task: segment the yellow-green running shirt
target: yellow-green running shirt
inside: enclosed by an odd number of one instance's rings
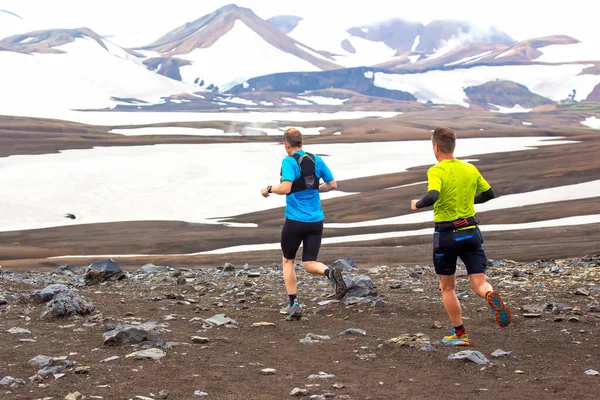
[[[474,165],[457,159],[451,160],[444,160],[433,166],[427,171],[428,181],[428,191],[435,190],[441,194],[434,205],[434,222],[444,222],[453,221],[459,219],[472,217],[475,215],[474,204],[475,193],[488,191],[491,187]]]

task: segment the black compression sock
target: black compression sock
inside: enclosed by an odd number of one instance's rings
[[[331,270],[332,269],[328,268],[324,271],[324,275],[329,279],[330,279],[330,276]]]
[[[465,334],[466,332],[464,325],[459,325],[461,326],[455,327],[455,332],[457,336],[460,336]]]
[[[290,294],[288,295],[289,297],[289,304],[292,305],[293,305],[296,299],[297,299],[297,295],[295,294]]]

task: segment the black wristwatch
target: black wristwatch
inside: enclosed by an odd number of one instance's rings
[[[267,192],[269,193],[273,193],[271,192],[272,186],[270,185],[268,186],[267,187]]]

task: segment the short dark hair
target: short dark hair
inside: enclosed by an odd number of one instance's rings
[[[449,154],[453,153],[455,148],[456,142],[456,135],[451,129],[447,128],[438,128],[434,130],[432,137],[432,142],[438,145],[439,149],[442,153]]]
[[[301,133],[298,129],[294,128],[290,128],[285,131],[284,136],[284,142],[286,142],[292,147],[297,148],[302,147],[303,142]]]

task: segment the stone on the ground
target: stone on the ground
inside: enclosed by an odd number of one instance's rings
[[[4,305],[8,303],[6,298],[2,295],[0,293],[0,305]]]
[[[308,333],[304,338],[300,339],[300,343],[306,344],[307,343],[312,343],[319,342],[325,340],[331,340],[331,337],[327,335],[317,335],[312,333]]]
[[[332,268],[340,269],[348,271],[354,270],[357,266],[356,262],[349,258],[342,258],[337,260],[332,264]]]
[[[317,374],[313,374],[308,377],[307,379],[311,380],[320,379],[335,379],[337,375],[333,374],[329,374],[321,371]]]
[[[42,355],[38,355],[30,360],[29,359],[29,364],[37,368],[43,368],[47,366],[52,365],[53,361],[53,357],[50,357]]]
[[[448,359],[452,360],[465,359],[469,360],[479,365],[485,365],[489,364],[489,361],[480,351],[466,350],[460,352],[449,355]]]
[[[418,349],[421,351],[430,352],[432,352],[438,350],[433,346],[429,344],[424,346]]]
[[[276,324],[271,322],[257,322],[252,324],[252,327],[276,327]]]
[[[25,380],[15,378],[11,376],[6,376],[0,380],[0,386],[9,386],[13,387],[14,386],[20,386],[25,384]]]
[[[600,376],[600,372],[592,369],[585,371],[585,374],[591,376]]]
[[[195,343],[201,344],[205,344],[210,342],[210,339],[205,337],[193,336],[191,339],[192,342]]]
[[[405,334],[395,338],[388,340],[388,343],[393,343],[398,344],[402,346],[416,347],[420,348],[426,345],[431,344],[429,337],[421,333],[414,334]]]
[[[91,368],[90,366],[79,366],[75,368],[74,373],[77,374],[87,374],[90,372]]]
[[[101,362],[105,363],[116,360],[120,358],[119,356],[113,356],[109,357],[100,361]]]
[[[589,312],[593,312],[600,313],[600,303],[591,303],[589,304],[588,305],[588,310]]]
[[[95,310],[95,306],[85,298],[79,295],[77,291],[71,289],[67,291],[58,293],[54,298],[43,306],[41,317],[43,319],[49,319],[67,317],[73,315],[87,315],[93,313]]]
[[[349,328],[339,333],[339,335],[366,335],[366,331],[362,329],[354,328]]]
[[[156,322],[149,322],[141,325],[118,325],[113,329],[103,333],[104,344],[109,345],[114,345],[126,343],[125,344],[147,342],[145,341],[154,342],[161,342],[160,336],[152,331],[156,328]]]
[[[348,289],[346,297],[363,297],[376,296],[377,294],[374,283],[372,282],[371,278],[365,275],[359,275],[354,278],[346,277],[344,279]]]
[[[390,282],[390,288],[393,289],[399,289],[403,287],[404,285],[402,281],[397,280],[393,280],[391,281]]]
[[[262,375],[275,375],[276,373],[276,369],[270,368],[264,368],[266,369],[262,369],[261,372]]]
[[[307,389],[301,388],[295,388],[291,391],[290,396],[300,397],[309,395],[309,391]]]
[[[438,321],[434,321],[432,324],[431,328],[434,329],[442,329],[443,327],[443,325]]]
[[[194,393],[194,396],[202,397],[204,396],[208,396],[208,393],[204,392],[200,390],[196,390]]]
[[[78,392],[73,392],[75,393],[70,393],[66,396],[65,396],[64,400],[79,400],[83,399],[83,395],[82,394]]]
[[[235,271],[235,267],[234,264],[229,263],[225,263],[222,268],[223,272],[233,272]]]
[[[58,267],[57,267],[53,273],[59,275],[66,275],[70,276],[75,275],[75,273],[68,264],[64,264]]]
[[[30,294],[31,298],[35,300],[40,302],[45,303],[53,299],[57,294],[68,291],[70,289],[66,285],[60,284],[52,284],[41,290],[34,291]]]
[[[509,351],[507,352],[500,349],[497,349],[491,354],[492,356],[497,358],[501,357],[516,358],[516,357],[512,351]]]
[[[107,281],[114,281],[124,279],[126,276],[117,263],[111,259],[100,261],[98,261],[91,264],[84,270],[84,282],[88,285],[96,284]]]
[[[31,332],[31,331],[26,329],[17,327],[14,327],[9,329],[8,328],[7,332],[13,334],[30,334]]]
[[[205,320],[206,323],[216,326],[233,325],[237,324],[236,323],[236,322],[230,318],[229,318],[224,314],[217,314]]]
[[[575,295],[585,296],[589,296],[590,295],[590,291],[584,288],[580,288],[575,291]]]
[[[158,360],[165,357],[166,353],[162,350],[154,348],[149,348],[151,349],[137,351],[126,355],[126,358],[130,358],[133,357],[136,359],[149,359]]]
[[[169,397],[170,393],[168,390],[164,389],[160,391],[158,395],[161,399],[167,399]]]
[[[150,274],[154,274],[162,272],[168,272],[170,268],[167,266],[157,266],[151,263],[147,264],[145,264],[140,270],[142,273],[150,275]]]

